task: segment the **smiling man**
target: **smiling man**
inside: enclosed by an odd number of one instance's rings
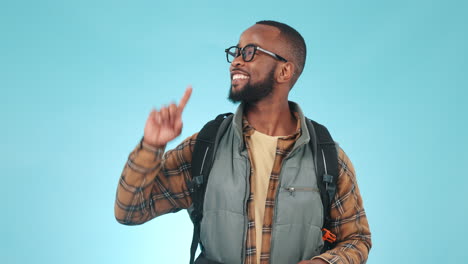
[[[197,143],[206,140],[199,137],[201,132],[189,137],[173,150],[164,152],[167,143],[180,135],[182,127],[182,112],[191,95],[192,89],[188,87],[178,106],[173,104],[151,112],[146,122],[143,139],[130,155],[119,182],[115,206],[115,216],[120,223],[130,225],[140,224],[166,213],[187,209],[192,212],[200,209],[200,220],[197,231],[202,249],[202,253],[195,263],[258,264],[321,263],[365,263],[371,246],[370,232],[353,166],[341,148],[330,139],[327,143],[331,148],[319,144],[323,136],[321,126],[305,118],[299,106],[288,100],[288,94],[303,71],[306,55],[306,47],[302,36],[288,25],[273,21],[260,21],[243,32],[237,45],[225,50],[230,67],[231,79],[229,99],[240,104],[235,114],[222,120],[213,144],[214,150],[199,152],[195,151]],[[210,176],[201,185],[191,168],[200,158],[203,162],[201,170]],[[194,181],[207,190],[202,197],[201,207],[196,207]],[[211,165],[208,174],[203,169],[206,158]]]

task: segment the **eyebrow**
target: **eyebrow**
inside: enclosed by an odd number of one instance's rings
[[[252,45],[260,47],[262,46],[256,43],[247,43],[244,47],[248,45]],[[240,47],[240,43],[239,43],[235,46]]]

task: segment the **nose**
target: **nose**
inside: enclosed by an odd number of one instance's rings
[[[242,57],[242,55],[238,55],[240,56],[235,57],[231,63],[231,67],[236,67],[243,66],[245,62],[244,61]]]

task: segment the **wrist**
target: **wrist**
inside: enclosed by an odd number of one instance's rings
[[[162,144],[160,143],[147,140],[145,137],[143,137],[141,142],[145,145],[145,147],[157,149],[165,148],[166,144]]]
[[[162,145],[149,141],[145,140],[145,138],[143,137],[140,142],[141,149],[142,148],[144,148],[152,152],[157,152],[158,150],[165,149],[166,145],[167,144]]]

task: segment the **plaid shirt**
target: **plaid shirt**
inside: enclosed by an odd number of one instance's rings
[[[115,205],[115,217],[120,223],[130,225],[141,224],[163,214],[188,208],[191,204],[191,197],[185,182],[191,179],[191,162],[197,133],[185,140],[174,149],[164,153],[164,149],[154,148],[142,142],[138,145],[130,155],[119,182]],[[353,166],[345,153],[340,149],[338,158],[339,168],[339,176],[337,186],[337,192],[330,211],[332,232],[337,236],[337,244],[333,249],[313,258],[319,258],[329,263],[365,263],[371,246],[371,238],[368,224],[362,201],[357,184]],[[261,264],[269,264],[271,235],[276,192],[278,187],[279,174],[283,158],[287,156],[301,132],[299,121],[295,134],[278,140],[275,159],[269,182],[262,233]],[[249,221],[246,244],[246,264],[256,264],[256,242],[253,195],[252,190],[248,203],[248,217]],[[243,129],[245,139],[253,134],[253,129],[244,118]]]

